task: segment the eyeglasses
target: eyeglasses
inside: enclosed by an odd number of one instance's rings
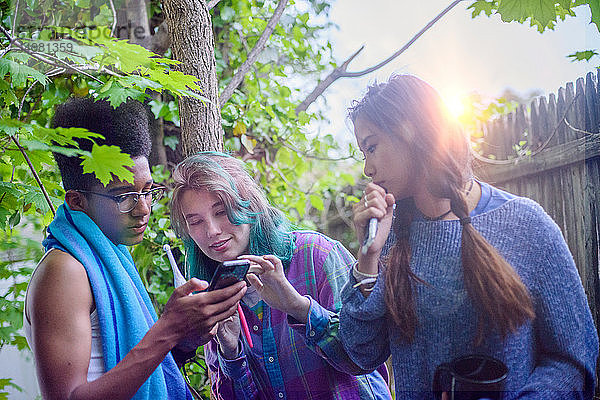
[[[131,211],[136,207],[140,197],[143,197],[146,202],[150,202],[150,206],[156,204],[163,196],[166,188],[162,187],[156,187],[144,192],[130,192],[117,195],[110,195],[91,191],[81,190],[77,192],[93,194],[111,199],[117,204],[118,208],[121,213],[127,213]]]

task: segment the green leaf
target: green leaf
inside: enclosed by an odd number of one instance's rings
[[[291,90],[286,86],[280,86],[279,89],[279,93],[280,93],[282,97],[287,98],[291,95]]]
[[[9,182],[1,182],[0,180],[0,196],[4,196],[7,195],[11,196],[15,198],[19,198],[21,193],[18,186],[13,183]]]
[[[477,17],[481,12],[485,13],[485,15],[489,17],[493,12],[494,10],[494,1],[477,0],[466,9],[473,9],[472,14],[472,18],[473,18]]]
[[[316,209],[320,211],[323,211],[324,209],[324,203],[322,197],[312,194],[309,197],[310,202],[312,206]]]
[[[39,188],[29,187],[29,189],[23,196],[24,204],[28,204],[31,203],[35,205],[36,209],[40,210],[41,214],[45,214],[51,210],[43,194]]]
[[[177,94],[187,94],[188,89],[201,92],[201,88],[198,84],[198,79],[193,76],[185,74],[179,71],[172,71],[168,72],[157,70],[148,70],[147,74],[149,78],[163,85],[165,89]],[[198,97],[204,101],[208,101],[208,99],[198,95]]]
[[[143,92],[146,88],[159,92],[162,90],[162,86],[158,83],[142,76],[136,75],[128,75],[130,76],[122,77],[118,78],[118,81],[123,87],[130,88],[134,87]]]
[[[309,13],[307,12],[298,16],[298,17],[303,24],[306,24],[308,22],[309,18]]]
[[[11,213],[11,211],[1,206],[0,207],[0,229],[5,229],[7,225],[7,219],[8,217]]]
[[[299,124],[304,125],[310,121],[311,116],[307,113],[305,111],[301,111],[298,115]]]
[[[19,335],[14,337],[11,343],[12,345],[16,346],[19,351],[21,350],[28,349],[29,347],[27,341],[25,337]]]
[[[48,145],[44,143],[37,140],[29,140],[23,139],[19,142],[24,148],[31,152],[36,151],[54,152],[65,155],[70,157],[83,155],[88,153],[75,148]]]
[[[18,87],[23,86],[29,77],[31,77],[43,85],[46,85],[48,81],[47,77],[42,73],[26,65],[21,64],[7,58],[0,58],[0,78],[2,78],[8,74],[11,76],[13,87]]]
[[[176,136],[165,136],[163,141],[165,146],[169,147],[170,148],[174,151],[175,151],[176,147],[179,142],[179,138]]]
[[[556,21],[556,17],[555,0],[500,0],[498,6],[498,13],[501,15],[502,21],[507,22],[515,21],[522,22],[528,18],[537,21],[541,26],[541,32],[545,27],[549,27],[550,23]]]
[[[272,118],[276,118],[276,115],[271,106],[267,106],[266,108],[265,106],[265,110]]]
[[[9,379],[0,379],[0,389],[3,389],[7,387],[11,387],[21,392],[23,391],[21,387],[12,382],[12,378],[7,378]],[[1,399],[3,397],[0,397],[0,398]],[[9,397],[4,397],[7,398]]]
[[[72,145],[76,145],[74,138],[85,139],[104,139],[103,135],[98,133],[92,132],[84,128],[63,128],[61,127],[53,129],[47,128],[37,125],[33,125],[33,131],[36,137],[47,143],[55,143],[60,146]]]
[[[591,23],[595,24],[599,32],[600,32],[600,1],[596,0],[589,0],[588,4],[589,4],[590,9],[591,13]]]
[[[120,85],[114,82],[110,87],[103,92],[99,94],[98,98],[107,99],[113,108],[117,108],[121,104],[125,102],[130,98],[134,99],[138,99],[145,97],[145,94],[137,89],[129,88],[125,88]]]
[[[17,210],[10,216],[9,221],[9,225],[12,229],[13,228],[17,225],[18,225],[21,219],[21,214],[19,210]]]
[[[599,55],[599,53],[594,50],[587,50],[585,51],[578,51],[572,54],[568,55],[569,58],[573,58],[572,62],[579,61],[588,61],[594,56]]]
[[[100,146],[94,143],[90,156],[82,156],[83,160],[81,164],[83,167],[83,173],[94,173],[97,179],[105,186],[113,179],[113,175],[122,181],[133,183],[133,174],[130,170],[125,168],[125,166],[133,166],[134,162],[129,155],[121,152],[119,146]]]
[[[349,173],[340,173],[340,178],[346,183],[351,186],[355,186],[356,184],[356,180],[355,176]]]
[[[19,102],[14,92],[10,86],[5,80],[1,79],[0,80],[0,95],[4,99],[4,103],[7,105],[16,104]]]
[[[4,132],[8,135],[13,136],[18,132],[20,128],[24,126],[25,125],[21,122],[13,119],[5,118],[7,119],[0,119],[0,132]]]
[[[226,7],[222,7],[220,11],[220,16],[222,20],[227,21],[231,20],[234,16],[235,15],[235,11],[230,7],[224,6]]]

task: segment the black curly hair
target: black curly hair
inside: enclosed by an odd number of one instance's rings
[[[106,100],[96,100],[89,98],[72,98],[57,107],[51,126],[54,128],[58,127],[69,128],[73,127],[84,128],[92,132],[102,134],[104,139],[97,140],[98,144],[118,146],[123,152],[128,154],[132,157],[149,156],[151,148],[151,141],[149,131],[149,112],[143,104],[134,100],[127,101],[115,109]],[[88,190],[99,182],[92,173],[83,173],[80,157],[69,157],[62,154],[54,153],[54,157],[59,168],[65,190]],[[76,140],[81,150],[91,151],[93,142],[87,139]]]

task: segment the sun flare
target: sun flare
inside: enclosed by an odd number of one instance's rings
[[[455,95],[450,96],[445,96],[444,101],[450,115],[456,119],[459,119],[465,113],[466,109],[465,104],[465,100],[463,96]]]

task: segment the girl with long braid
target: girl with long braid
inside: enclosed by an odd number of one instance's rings
[[[360,202],[354,206],[354,225],[359,238],[363,238],[370,219],[377,218],[379,227],[373,243],[359,256],[343,291],[340,334],[347,351],[356,364],[366,370],[374,368],[391,355],[397,399],[433,399],[432,383],[436,367],[461,356],[481,354],[497,358],[509,367],[503,399],[591,399],[594,393],[598,339],[586,298],[572,257],[558,227],[536,202],[505,192],[473,178],[470,166],[470,147],[460,127],[446,112],[440,97],[428,84],[413,76],[399,74],[385,83],[372,85],[363,98],[353,104],[349,111],[358,145],[365,157],[364,173],[374,181],[369,183]]]

